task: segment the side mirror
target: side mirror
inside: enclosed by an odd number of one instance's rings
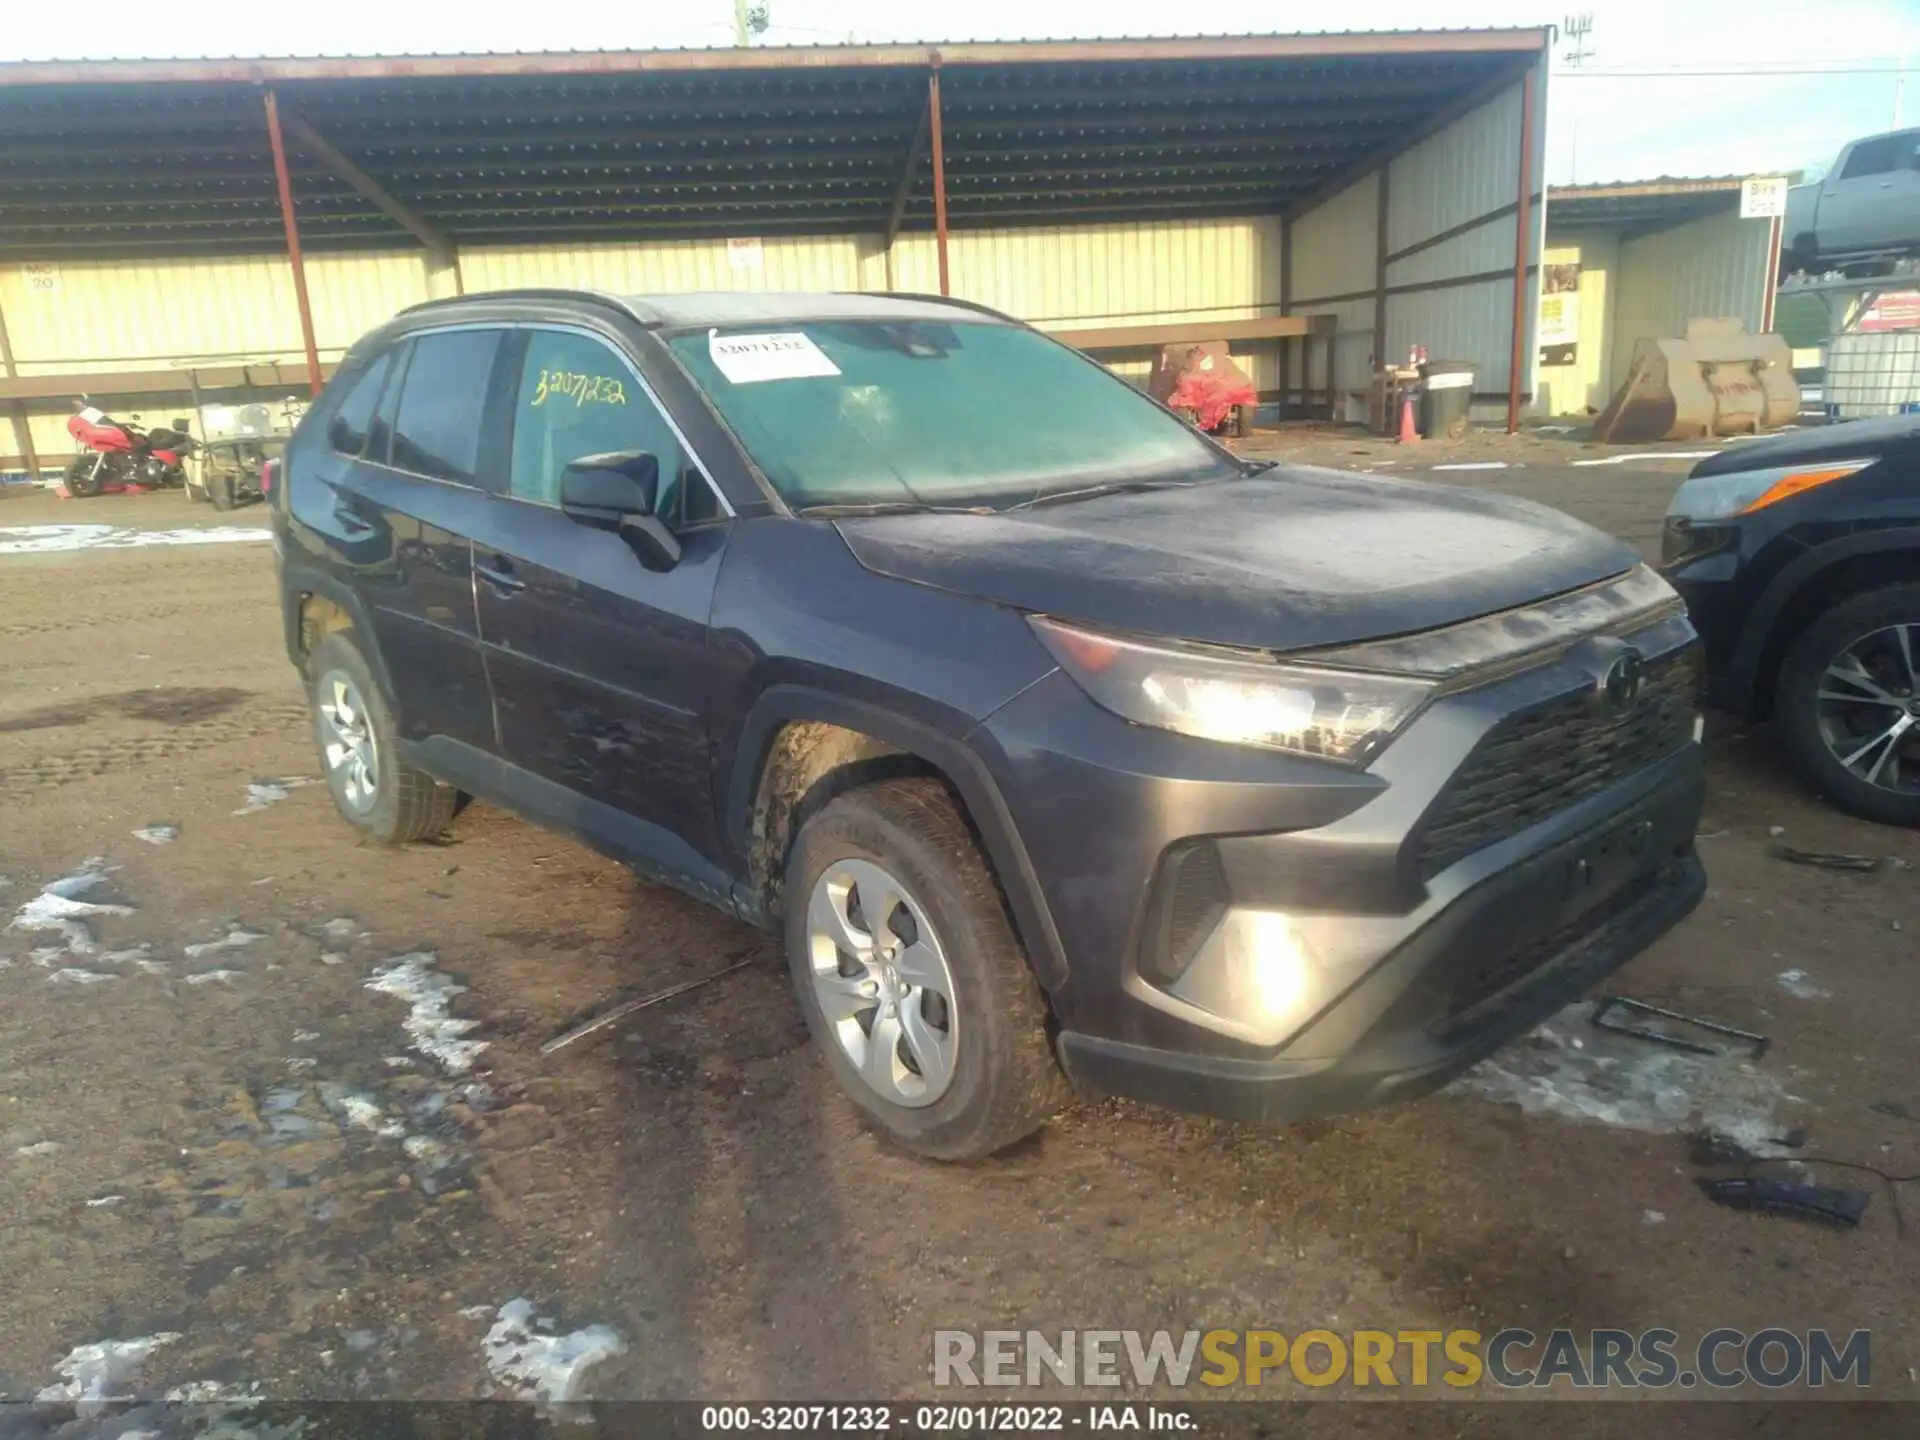
[[[561,477],[560,506],[563,512],[579,523],[618,532],[646,568],[657,573],[673,569],[682,555],[676,536],[653,514],[659,491],[658,457],[644,451],[625,451],[578,457],[567,466]]]

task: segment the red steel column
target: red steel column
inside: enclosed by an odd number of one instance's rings
[[[315,334],[283,138],[275,93],[269,89],[264,92],[266,118],[304,345],[311,393],[317,397],[323,388]]]
[[[950,294],[946,184],[944,162],[939,60],[936,53],[929,78],[929,100],[930,130],[939,286],[942,297]]]
[[[1523,81],[1513,300],[1512,339],[1508,401],[1507,430],[1510,434],[1518,431],[1524,373],[1528,306],[1527,275],[1531,246],[1531,194],[1533,186],[1533,131],[1537,65],[1527,69]]]

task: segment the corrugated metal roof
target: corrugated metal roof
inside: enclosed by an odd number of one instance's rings
[[[1644,235],[1738,207],[1744,176],[1681,177],[1661,176],[1650,179],[1553,186],[1548,190],[1546,215],[1549,232],[1564,233],[1585,229],[1606,229]]]
[[[1446,31],[1171,39],[597,52],[538,55],[0,65],[0,257],[179,251],[229,253],[280,247],[280,223],[258,82],[272,83],[281,107],[456,243],[709,234],[841,233],[884,229],[916,153],[903,219],[909,229],[932,222],[927,159],[915,151],[932,67],[940,68],[950,222],[959,225],[1278,212],[1362,164],[1432,118],[1514,78],[1539,57],[1544,31]],[[296,136],[289,136],[303,240],[318,248],[392,244],[404,232]]]

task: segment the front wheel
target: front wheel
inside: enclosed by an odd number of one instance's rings
[[[835,798],[804,826],[789,857],[784,891],[786,948],[799,1001],[817,1045],[840,1087],[891,1138],[919,1155],[944,1160],[982,1159],[1033,1132],[1063,1101],[1067,1090],[1048,1041],[1046,1003],[1010,925],[1000,893],[948,791],[932,779],[899,779],[864,786]]]
[[[458,793],[405,761],[400,754],[391,711],[350,632],[329,633],[315,648],[310,659],[312,725],[324,776],[339,813],[367,838],[382,844],[398,844],[430,838],[444,829],[452,818]]]
[[[1783,664],[1776,696],[1776,717],[1789,752],[1802,776],[1844,811],[1882,823],[1920,827],[1920,585],[1901,585],[1855,595],[1822,614],[1794,641]]]
[[[69,463],[64,476],[64,485],[69,495],[74,498],[90,498],[100,493],[105,472],[107,467],[101,457],[92,455],[77,456]]]

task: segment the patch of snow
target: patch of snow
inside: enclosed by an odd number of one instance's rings
[[[295,1074],[304,1073],[316,1068],[318,1061],[311,1057],[291,1057],[285,1063],[288,1071]]]
[[[157,975],[165,975],[171,972],[169,962],[147,959],[142,959],[136,962],[140,968],[147,973]]]
[[[98,1208],[112,1206],[123,1202],[127,1197],[121,1194],[110,1194],[103,1196],[89,1199],[84,1202],[90,1208]]]
[[[220,940],[185,946],[182,952],[191,960],[212,954],[245,948],[264,938],[262,934],[248,931],[233,925]]]
[[[318,1032],[303,1030],[295,1033],[292,1037],[293,1043],[309,1043],[317,1040],[321,1037]]]
[[[167,1402],[201,1404],[220,1403],[246,1405],[259,1405],[266,1397],[261,1394],[261,1384],[257,1381],[245,1386],[232,1383],[204,1379],[187,1382],[166,1391],[164,1397]],[[245,1431],[238,1434],[251,1434],[255,1432]]]
[[[231,812],[237,816],[256,813],[289,798],[292,789],[317,783],[312,777],[281,777],[276,779],[251,782],[246,786],[246,798],[241,808]]]
[[[1469,471],[1502,470],[1511,468],[1509,462],[1501,461],[1487,461],[1483,462],[1461,462],[1435,465],[1429,468],[1434,471]]]
[[[63,1380],[39,1391],[35,1399],[41,1403],[72,1403],[83,1418],[94,1415],[112,1401],[132,1399],[131,1390],[147,1357],[156,1349],[181,1339],[179,1332],[164,1332],[131,1340],[103,1340],[75,1347],[55,1368]]]
[[[93,916],[133,914],[132,906],[82,899],[102,884],[115,867],[109,867],[103,858],[93,857],[83,861],[75,872],[46,883],[39,894],[18,909],[8,930],[58,932],[64,941],[54,954],[91,955],[98,949],[88,922]],[[43,952],[35,951],[36,961]]]
[[[339,940],[350,940],[365,933],[354,920],[343,917],[336,917],[325,922],[321,928],[323,934],[329,938]]]
[[[1646,1225],[1656,1225],[1665,1223],[1667,1217],[1663,1212],[1652,1209],[1643,1209],[1642,1223]]]
[[[1773,1074],[1736,1055],[1699,1056],[1590,1027],[1591,1003],[1580,1002],[1566,1008],[1531,1034],[1486,1060],[1452,1084],[1455,1091],[1518,1107],[1524,1112],[1648,1133],[1678,1133],[1703,1130],[1730,1140],[1757,1156],[1785,1153],[1773,1138],[1782,1132],[1774,1113],[1781,1104],[1798,1101]]]
[[[323,964],[330,966],[336,966],[346,962],[347,956],[334,952],[325,952],[320,957]]]
[[[458,1312],[462,1318],[471,1319],[486,1318],[494,1313],[493,1307],[483,1304],[465,1307]]]
[[[0,527],[0,555],[66,553],[97,549],[115,549],[227,543],[260,542],[270,540],[272,531],[264,528],[229,526],[150,530],[96,523]]]
[[[43,1141],[21,1146],[16,1148],[15,1155],[23,1157],[36,1157],[51,1154],[62,1148],[59,1142]]]
[[[173,843],[180,837],[181,831],[179,825],[167,824],[156,824],[131,831],[131,835],[135,838],[156,846]]]
[[[66,983],[88,985],[110,981],[119,978],[113,974],[101,973],[75,967],[63,967],[54,971],[48,978],[50,983]]]
[[[150,954],[151,946],[145,942],[130,948],[105,952],[96,957],[100,963],[119,964],[130,962],[143,963]]]
[[[186,984],[199,986],[217,982],[230,982],[241,977],[240,972],[227,969],[216,969],[185,977]]]
[[[1830,998],[1831,992],[1817,985],[1806,971],[1795,968],[1784,971],[1777,976],[1777,983],[1781,989],[1795,998],[1809,1001]]]
[[[530,1301],[519,1297],[500,1307],[496,1320],[481,1344],[487,1365],[496,1382],[511,1387],[517,1398],[558,1405],[580,1398],[586,1372],[599,1362],[625,1352],[626,1344],[617,1332],[599,1323],[561,1336],[536,1333],[534,1326],[543,1324]]]
[[[391,959],[376,969],[364,988],[406,1000],[412,1008],[403,1025],[415,1049],[437,1062],[449,1075],[465,1074],[488,1042],[462,1039],[480,1023],[451,1016],[451,1003],[467,989],[434,968],[435,955],[431,952],[414,952]]]
[[[327,1108],[354,1126],[387,1138],[400,1138],[406,1134],[404,1123],[388,1118],[373,1098],[337,1083],[327,1083],[320,1087],[321,1101]]]
[[[443,1168],[452,1163],[455,1157],[452,1148],[438,1140],[427,1136],[413,1135],[406,1138],[403,1142],[402,1148],[409,1158],[434,1168]]]

